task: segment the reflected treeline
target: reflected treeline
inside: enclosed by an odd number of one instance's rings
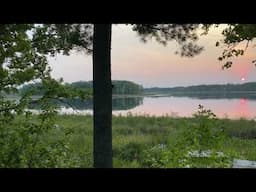
[[[136,107],[143,104],[143,97],[123,97],[119,98],[113,98],[112,101],[112,110],[128,110]],[[63,99],[61,100],[52,100],[52,103],[56,104],[60,107],[71,107],[76,110],[92,110],[93,108],[93,101],[92,99],[88,100],[74,99]],[[39,103],[35,100],[34,100],[30,103],[29,108],[32,109],[40,109],[40,107]]]
[[[113,110],[128,110],[136,107],[137,106],[142,105],[143,103],[143,97],[125,97],[127,98],[122,97],[124,98],[113,98],[112,100],[112,104]]]

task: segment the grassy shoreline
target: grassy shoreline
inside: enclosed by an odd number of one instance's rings
[[[137,116],[130,115],[126,116],[113,116],[112,120],[113,140],[113,145],[114,167],[144,167],[140,163],[143,157],[141,155],[144,151],[158,145],[166,145],[172,148],[182,130],[187,129],[189,125],[194,123],[195,118],[179,118],[164,116],[160,117],[144,116]],[[73,130],[70,139],[72,155],[77,156],[79,160],[78,167],[92,167],[93,131],[93,120],[91,115],[82,116],[70,115],[58,115],[56,123],[61,127],[65,129],[69,129]],[[218,121],[222,124],[228,136],[224,142],[224,144],[219,150],[226,152],[235,152],[238,158],[250,160],[256,160],[256,122],[253,120],[239,119],[241,120],[219,119]]]
[[[134,168],[157,167],[166,167],[170,168],[183,167],[188,167],[187,163],[183,165],[178,165],[177,162],[184,157],[179,157],[180,151],[185,147],[190,147],[189,144],[183,142],[186,135],[193,138],[193,129],[197,127],[201,123],[197,118],[193,117],[149,116],[137,116],[130,114],[126,116],[112,116],[113,153],[114,167],[119,168]],[[93,115],[57,115],[54,125],[46,132],[39,136],[40,140],[36,147],[39,147],[37,152],[42,155],[40,150],[51,150],[50,156],[53,163],[50,167],[93,167]],[[240,120],[223,119],[209,120],[207,119],[205,125],[213,129],[216,124],[225,130],[227,136],[223,141],[222,145],[211,149],[222,152],[225,154],[231,154],[232,158],[244,159],[256,161],[256,124],[255,120],[238,119]],[[218,165],[214,161],[206,162],[207,159],[195,159],[191,167],[231,167],[230,164],[225,163],[226,159],[221,159]],[[24,124],[25,116],[17,116],[14,121],[8,129],[19,132],[19,128]],[[62,149],[58,150],[53,146],[49,148],[47,147],[52,144],[58,140],[62,140],[67,150],[64,156],[57,155],[63,152]],[[28,137],[27,133],[20,132],[16,139],[22,139],[21,137]],[[39,117],[38,115],[32,115],[30,121],[36,123]],[[26,146],[34,147],[28,143],[21,149],[26,151]],[[56,162],[66,161],[69,163],[54,163],[56,158]],[[23,153],[20,148],[15,148],[18,150]],[[26,167],[26,165],[18,165],[17,166]],[[203,138],[207,144],[208,140]],[[33,133],[30,133],[33,140]],[[66,137],[64,133],[69,133]],[[22,146],[18,142],[17,146]],[[184,136],[184,131],[187,133]],[[211,139],[209,136],[209,143]],[[38,161],[41,161],[39,157]]]

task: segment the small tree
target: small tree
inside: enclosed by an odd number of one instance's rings
[[[54,121],[56,113],[56,107],[49,100],[62,97],[69,98],[81,96],[81,92],[73,92],[62,85],[61,82],[51,78],[50,71],[47,60],[47,53],[52,55],[63,50],[63,54],[67,54],[68,50],[72,49],[77,36],[71,31],[73,30],[68,24],[69,34],[69,38],[63,40],[61,37],[64,34],[62,26],[48,26],[24,24],[17,25],[13,24],[7,25],[0,25],[0,145],[1,149],[0,156],[0,167],[54,167],[59,162],[63,162],[62,158],[66,150],[65,145],[61,140],[48,146],[42,145],[42,137],[54,127]],[[43,97],[38,100],[41,105],[42,112],[38,117],[38,122],[34,123],[31,119],[31,113],[25,110],[31,100],[31,91],[22,93],[24,94],[18,101],[14,101],[7,98],[7,95],[11,93],[18,93],[18,88],[23,84],[40,79],[44,93]],[[24,115],[25,121],[15,125],[14,120],[17,114]],[[57,27],[54,31],[55,34],[51,33],[53,27]],[[68,41],[72,36],[72,44]],[[68,164],[61,163],[61,167]],[[82,98],[86,97],[84,92]]]

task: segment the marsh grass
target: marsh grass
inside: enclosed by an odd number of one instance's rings
[[[177,164],[181,147],[183,141],[184,131],[194,126],[198,123],[196,117],[186,118],[182,118],[166,116],[157,117],[151,116],[139,116],[129,115],[127,116],[113,116],[112,120],[113,138],[113,153],[114,167],[126,168],[145,167],[190,167],[185,164]],[[67,144],[69,151],[66,157],[70,162],[70,167],[93,167],[93,119],[91,115],[82,116],[78,115],[58,115],[55,126],[52,132],[45,136],[44,145],[48,145],[52,141],[62,138],[65,134],[62,132],[69,133],[65,141]],[[217,118],[218,123],[222,125],[227,135],[222,145],[216,149],[227,154],[231,154],[232,158],[240,158],[250,160],[256,160],[256,125],[255,121],[242,119],[238,120],[223,119],[219,120]],[[194,159],[192,167],[219,167],[218,163],[215,166],[214,161],[210,162],[202,158],[200,160]],[[18,117],[16,123],[22,121],[23,117]],[[228,168],[228,165],[223,166]],[[175,154],[177,157],[175,160]]]

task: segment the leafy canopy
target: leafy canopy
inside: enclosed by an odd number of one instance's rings
[[[249,44],[253,42],[256,36],[256,25],[254,24],[228,24],[226,28],[222,31],[222,35],[224,36],[224,40],[220,42],[216,42],[216,46],[224,45],[224,49],[221,56],[219,56],[218,60],[221,61],[225,61],[225,62],[222,67],[223,69],[227,68],[226,69],[231,67],[233,63],[231,59],[235,57],[242,56],[248,48]],[[213,25],[204,25],[205,33],[203,34],[207,34],[209,30]],[[237,47],[243,43],[247,43],[243,49]],[[252,60],[252,64],[253,62],[256,66],[256,60]],[[220,25],[214,25],[214,27],[218,27]]]

